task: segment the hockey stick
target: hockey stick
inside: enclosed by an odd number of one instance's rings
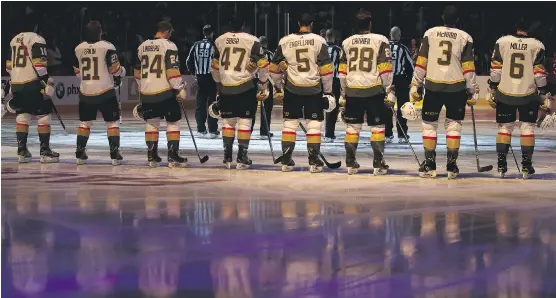
[[[267,120],[265,107],[264,105],[264,101],[265,100],[261,101],[261,113],[263,117],[262,122],[264,120],[268,135],[268,139],[270,147],[272,158],[275,164],[277,163],[276,161],[274,152],[271,138],[270,133],[270,129],[269,124]]]
[[[29,60],[31,66],[38,79],[43,87],[46,87],[44,81],[40,80],[40,76],[33,63],[29,53],[28,52],[27,47],[22,43],[24,42],[20,42],[20,44],[23,48],[26,56]],[[67,135],[68,133],[64,124],[51,97],[49,97],[49,100],[52,107],[58,119],[66,134]]]
[[[188,118],[183,102],[180,102],[180,106],[184,115],[190,132],[195,149],[201,164],[202,164],[209,160],[209,156],[207,155],[206,155],[202,157],[200,155],[198,149],[193,133],[192,129],[189,122]]]
[[[402,132],[404,136],[407,141],[410,148],[417,162],[419,168],[421,165],[421,164],[416,154],[410,141],[409,142],[409,138],[406,133],[402,128]],[[402,127],[402,126],[397,117],[397,113],[392,106],[391,109],[398,125],[401,129]]]
[[[332,164],[327,161],[320,151],[317,151],[318,154],[320,158],[321,158],[328,168],[332,169],[336,169],[340,167],[341,167],[341,161],[334,163],[332,163]],[[307,134],[307,131],[304,126],[300,123],[299,124],[299,125],[305,134]]]
[[[509,146],[515,162],[516,166],[518,170],[518,173],[521,173],[521,170],[518,163],[517,159],[513,150],[512,146],[511,145]]]
[[[491,165],[480,167],[479,156],[478,146],[477,139],[476,126],[474,112],[474,107],[470,105],[472,118],[473,131],[474,141],[476,160],[477,168],[478,172],[487,172],[492,170],[493,166]]]
[[[118,98],[118,103],[120,118],[119,123],[122,124],[122,116],[121,99],[121,89],[123,84],[120,80],[120,83],[118,87],[118,93],[117,100]]]

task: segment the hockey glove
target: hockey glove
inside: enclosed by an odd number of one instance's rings
[[[41,93],[43,93],[43,99],[46,100],[50,99],[52,96],[54,92],[54,80],[51,78],[49,78],[46,85],[42,91],[41,89]]]
[[[345,96],[342,95],[341,97],[340,95],[339,102],[340,107],[344,107],[346,103],[346,101]]]
[[[250,62],[249,62],[246,68],[247,71],[251,73],[254,73],[257,69],[258,67],[256,63],[252,61]]]
[[[496,89],[489,88],[487,92],[486,98],[490,106],[494,109],[496,109],[497,103],[494,98]]]
[[[479,94],[478,92],[474,92],[476,93],[468,94],[467,106],[474,106],[479,98]]]
[[[133,115],[135,119],[140,120],[144,120],[144,112],[141,104],[137,104],[134,108],[133,111]]]
[[[547,114],[550,114],[552,111],[553,104],[554,100],[551,98],[551,94],[550,93],[546,93],[542,95],[541,94],[541,99],[543,99],[543,103],[540,105],[539,109],[543,112]]]
[[[276,87],[275,86],[274,91],[273,98],[277,100],[282,103],[284,98],[284,93],[283,89],[280,89]]]
[[[180,88],[176,96],[177,101],[181,102],[185,100],[186,96],[186,93],[185,88]]]
[[[256,96],[258,101],[262,101],[266,100],[269,96],[268,81],[266,82],[259,82],[257,85],[258,91]]]
[[[417,102],[422,100],[423,98],[422,93],[422,88],[420,88],[414,85],[411,85],[410,92],[410,100],[413,102]]]
[[[396,96],[394,92],[389,92],[385,98],[384,100],[386,107],[390,109],[393,108],[397,100]]]
[[[329,112],[333,111],[336,107],[336,100],[333,95],[329,94],[324,94],[323,99],[323,110],[327,112]]]

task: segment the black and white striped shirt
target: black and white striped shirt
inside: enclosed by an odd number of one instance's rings
[[[329,42],[327,45],[328,52],[330,56],[333,66],[334,70],[333,77],[335,78],[339,78],[339,74],[338,72],[340,61],[341,51],[342,51],[340,47],[334,44]]]
[[[394,75],[400,75],[411,76],[414,70],[413,62],[411,56],[409,49],[404,45],[398,41],[390,41],[390,48],[392,60],[393,71]]]
[[[211,39],[205,38],[194,44],[189,53],[186,63],[188,70],[191,74],[200,75],[205,75],[210,74],[210,68],[214,51],[214,43]]]

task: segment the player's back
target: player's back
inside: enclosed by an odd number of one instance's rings
[[[120,65],[114,45],[106,41],[101,40],[93,43],[83,42],[75,48],[75,53],[78,63],[81,80],[80,89],[81,94],[87,97],[93,97],[100,96],[114,89],[114,80],[112,74],[116,72],[120,69]]]
[[[454,92],[464,90],[466,86],[464,74],[468,72],[474,72],[473,42],[471,36],[465,32],[459,29],[443,26],[438,26],[430,29],[426,32],[419,52],[419,56],[416,63],[416,67],[425,68],[426,72],[426,78],[425,87],[432,91]]]
[[[519,36],[508,35],[497,40],[494,50],[491,69],[501,69],[500,83],[497,88],[503,95],[515,97],[524,97],[536,93],[537,89],[535,81],[535,75],[545,75],[544,61],[545,57],[544,46],[541,42],[534,38]]]
[[[356,34],[346,39],[342,44],[344,50],[345,60],[345,66],[340,65],[340,73],[344,73],[346,77],[346,95],[354,97],[366,97],[375,95],[379,93],[384,93],[384,89],[382,86],[382,81],[380,76],[384,71],[391,70],[391,66],[388,68],[384,63],[388,64],[389,58],[389,41],[385,36],[372,33],[366,33],[364,34]]]
[[[46,61],[47,52],[46,43],[43,37],[33,32],[24,32],[15,36],[10,42],[11,52],[11,60],[8,60],[5,67],[10,70],[12,91],[16,92],[29,87],[40,89],[41,87],[39,80],[39,78],[33,69],[34,66],[40,76],[46,75],[47,59]],[[31,55],[32,64],[27,56]]]
[[[174,67],[178,62],[178,51],[176,45],[172,42],[164,38],[148,39],[140,45],[138,49],[138,57],[140,61],[140,67],[136,67],[136,71],[139,70],[139,74],[135,75],[140,77],[140,92],[142,101],[161,101],[173,96],[173,91],[171,86],[169,80],[177,76],[181,76],[179,70]]]
[[[321,76],[332,73],[333,69],[330,60],[325,39],[320,36],[313,33],[298,32],[285,36],[280,40],[277,51],[274,58],[275,61],[283,58],[287,64],[287,76],[286,89],[293,93],[303,95],[310,95],[322,92],[321,81]]]
[[[218,69],[222,86],[222,94],[239,94],[255,87],[252,81],[253,75],[248,69],[248,64],[252,62],[253,54],[262,55],[262,50],[258,38],[250,34],[242,32],[227,32],[217,38],[215,42],[217,52],[214,57],[218,59],[219,64]]]

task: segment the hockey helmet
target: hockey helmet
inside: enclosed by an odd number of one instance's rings
[[[140,120],[144,120],[143,109],[141,104],[137,104],[134,108],[133,111],[133,115],[135,119]]]
[[[421,113],[422,111],[421,106],[416,105],[412,102],[407,102],[402,105],[401,109],[402,117],[409,120],[414,120],[421,119]]]
[[[324,108],[323,108],[326,112],[330,112],[336,108],[336,100],[333,95],[326,94],[323,96],[324,104]]]
[[[219,119],[221,118],[220,110],[218,104],[218,102],[213,102],[215,103],[210,104],[208,110],[209,114],[212,118]]]

